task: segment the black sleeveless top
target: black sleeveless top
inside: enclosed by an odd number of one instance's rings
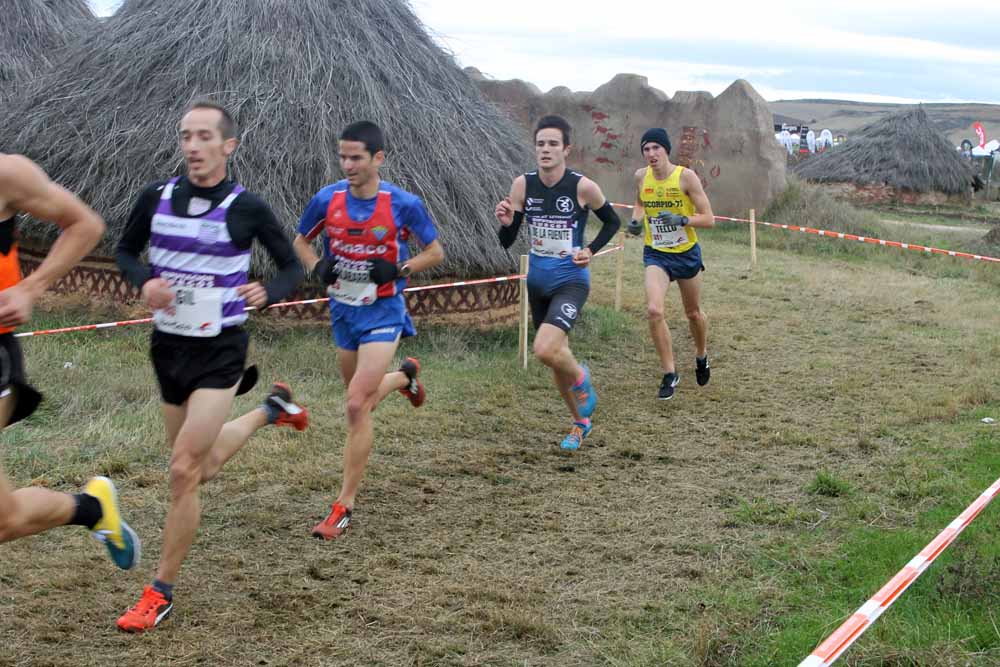
[[[589,210],[586,206],[581,206],[577,197],[578,184],[583,177],[580,173],[567,169],[562,179],[552,187],[544,186],[536,172],[525,173],[526,188],[524,217],[529,227],[531,250],[528,281],[529,285],[545,283],[548,288],[572,282],[581,282],[589,284],[589,269],[576,266],[571,260],[574,252],[584,246],[584,233]]]

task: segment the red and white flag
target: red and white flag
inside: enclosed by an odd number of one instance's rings
[[[985,130],[980,122],[973,122],[973,128],[977,135],[979,140],[979,147],[984,148],[986,144],[986,137]]]

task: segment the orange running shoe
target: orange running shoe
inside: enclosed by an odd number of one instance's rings
[[[162,594],[151,586],[146,586],[138,603],[123,614],[117,621],[118,628],[123,631],[133,633],[140,633],[153,629],[171,613],[173,606],[171,600],[167,600]]]
[[[409,381],[407,386],[399,390],[411,403],[415,407],[419,407],[426,401],[426,392],[424,387],[421,382],[417,379],[420,369],[419,361],[415,358],[407,357],[401,365],[399,371],[404,373]]]
[[[317,538],[329,540],[336,538],[343,534],[351,524],[352,514],[352,510],[348,508],[336,501],[332,506],[331,512],[325,520],[315,526],[312,530],[312,535]]]
[[[293,402],[291,389],[286,383],[276,382],[272,386],[271,391],[265,399],[265,403],[277,410],[277,417],[274,423],[278,425],[292,425],[298,432],[306,429],[309,423],[308,411],[305,407]]]

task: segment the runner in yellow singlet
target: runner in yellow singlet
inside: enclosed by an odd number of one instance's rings
[[[670,331],[664,318],[664,303],[669,284],[677,282],[696,350],[696,381],[702,387],[710,381],[710,370],[707,353],[707,317],[700,307],[701,273],[704,269],[696,228],[714,227],[714,217],[710,203],[698,176],[691,170],[671,163],[669,157],[671,146],[668,134],[663,128],[651,128],[644,133],[641,142],[642,152],[648,166],[635,172],[636,202],[628,231],[634,235],[645,234],[644,260],[648,319],[654,344],[660,359],[663,375],[658,394],[660,401],[672,398],[678,381]]]

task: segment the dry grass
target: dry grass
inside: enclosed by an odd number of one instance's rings
[[[307,433],[264,430],[204,492],[204,523],[177,590],[175,615],[159,631],[140,637],[117,634],[113,622],[154,572],[167,496],[152,375],[145,361],[145,333],[123,331],[27,341],[31,374],[51,397],[39,422],[4,433],[3,463],[21,484],[37,478],[70,490],[94,473],[114,472],[132,521],[146,540],[147,558],[134,576],[114,572],[96,544],[69,528],[0,548],[0,666],[157,662],[174,665],[744,665],[760,659],[764,639],[788,612],[781,581],[758,567],[767,544],[811,534],[830,515],[891,528],[911,523],[936,495],[916,470],[904,470],[896,492],[879,488],[881,469],[920,445],[885,438],[886,429],[949,420],[973,406],[996,401],[1000,388],[996,292],[973,281],[916,275],[874,262],[815,262],[815,258],[763,249],[759,271],[747,272],[747,248],[706,235],[705,308],[711,320],[712,384],[695,386],[691,345],[673,292],[668,309],[683,380],[669,404],[654,400],[659,378],[644,319],[638,246],[629,244],[624,315],[610,311],[612,257],[597,266],[594,289],[573,348],[591,364],[601,399],[593,434],[575,456],[557,449],[568,419],[542,368],[515,370],[515,333],[431,328],[403,349],[423,356],[431,399],[419,412],[393,396],[378,411],[377,444],[349,537],[326,544],[307,537],[338,488],[343,429],[342,394],[326,329],[255,327],[255,358],[266,380],[277,374],[289,380],[314,413]],[[842,496],[809,493],[820,470],[854,490]],[[961,644],[948,644],[937,655],[966,656]],[[889,660],[890,642],[869,648]]]

